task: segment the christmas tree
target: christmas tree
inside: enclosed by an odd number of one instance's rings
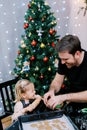
[[[55,75],[56,71],[56,65],[57,53],[55,50],[55,46],[58,41],[59,36],[57,36],[57,31],[55,30],[56,22],[56,18],[54,17],[54,13],[50,11],[50,7],[49,6],[45,1],[46,0],[31,0],[28,4],[28,8],[27,10],[24,19],[25,17],[24,26],[25,34],[21,36],[22,38],[20,43],[18,52],[17,57],[15,60],[15,63],[16,65],[13,71],[16,76],[18,76],[19,79],[24,78],[24,79],[28,79],[34,83],[35,85],[36,92],[41,95],[43,95],[47,90],[48,92],[49,86],[50,84]]]

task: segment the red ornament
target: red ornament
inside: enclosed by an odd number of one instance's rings
[[[50,29],[49,32],[52,36],[54,32],[54,30],[52,29]]]
[[[20,50],[18,50],[18,56],[20,54]]]
[[[37,43],[34,39],[31,43],[32,46],[36,46]]]
[[[51,45],[53,46],[51,47],[55,47],[55,43],[53,41]]]
[[[42,18],[42,22],[46,19]]]
[[[28,23],[24,23],[24,29],[28,28],[29,24]]]
[[[31,6],[29,2],[28,7],[29,9]]]
[[[30,21],[34,19],[31,17],[29,17],[28,20],[30,20]]]
[[[45,56],[43,59],[44,62],[47,62],[48,61],[48,57]]]
[[[63,90],[65,87],[65,85],[63,83],[61,87]]]
[[[41,74],[39,78],[42,79],[45,77]]]
[[[33,55],[30,59],[31,61],[35,60],[35,57]]]

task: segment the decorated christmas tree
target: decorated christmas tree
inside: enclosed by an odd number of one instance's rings
[[[55,30],[56,22],[56,18],[54,17],[54,13],[50,11],[50,7],[49,6],[45,1],[46,0],[31,0],[28,4],[28,8],[25,14],[25,18],[24,25],[25,34],[21,36],[22,38],[20,43],[18,52],[17,57],[15,60],[15,64],[16,64],[14,69],[13,72],[19,79],[24,78],[24,79],[28,79],[34,83],[35,85],[36,92],[41,95],[43,95],[47,90],[48,92],[49,86],[50,84],[55,75],[56,71],[57,52],[55,50],[55,46],[58,40],[59,36],[57,36],[57,31]]]

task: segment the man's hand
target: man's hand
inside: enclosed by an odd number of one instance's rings
[[[44,102],[47,107],[48,107],[48,100],[52,98],[54,95],[54,91],[48,91],[44,96]]]
[[[52,109],[56,109],[56,106],[59,105],[63,104],[63,103],[65,100],[65,95],[60,95],[56,96],[52,96],[49,100],[48,98],[47,105],[48,107]]]

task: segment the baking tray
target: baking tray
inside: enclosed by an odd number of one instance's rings
[[[19,126],[19,130],[78,130],[77,126],[75,125],[69,117],[64,114],[64,111],[60,110],[55,110],[57,111],[44,112],[37,114],[27,115],[21,116],[18,118]]]

